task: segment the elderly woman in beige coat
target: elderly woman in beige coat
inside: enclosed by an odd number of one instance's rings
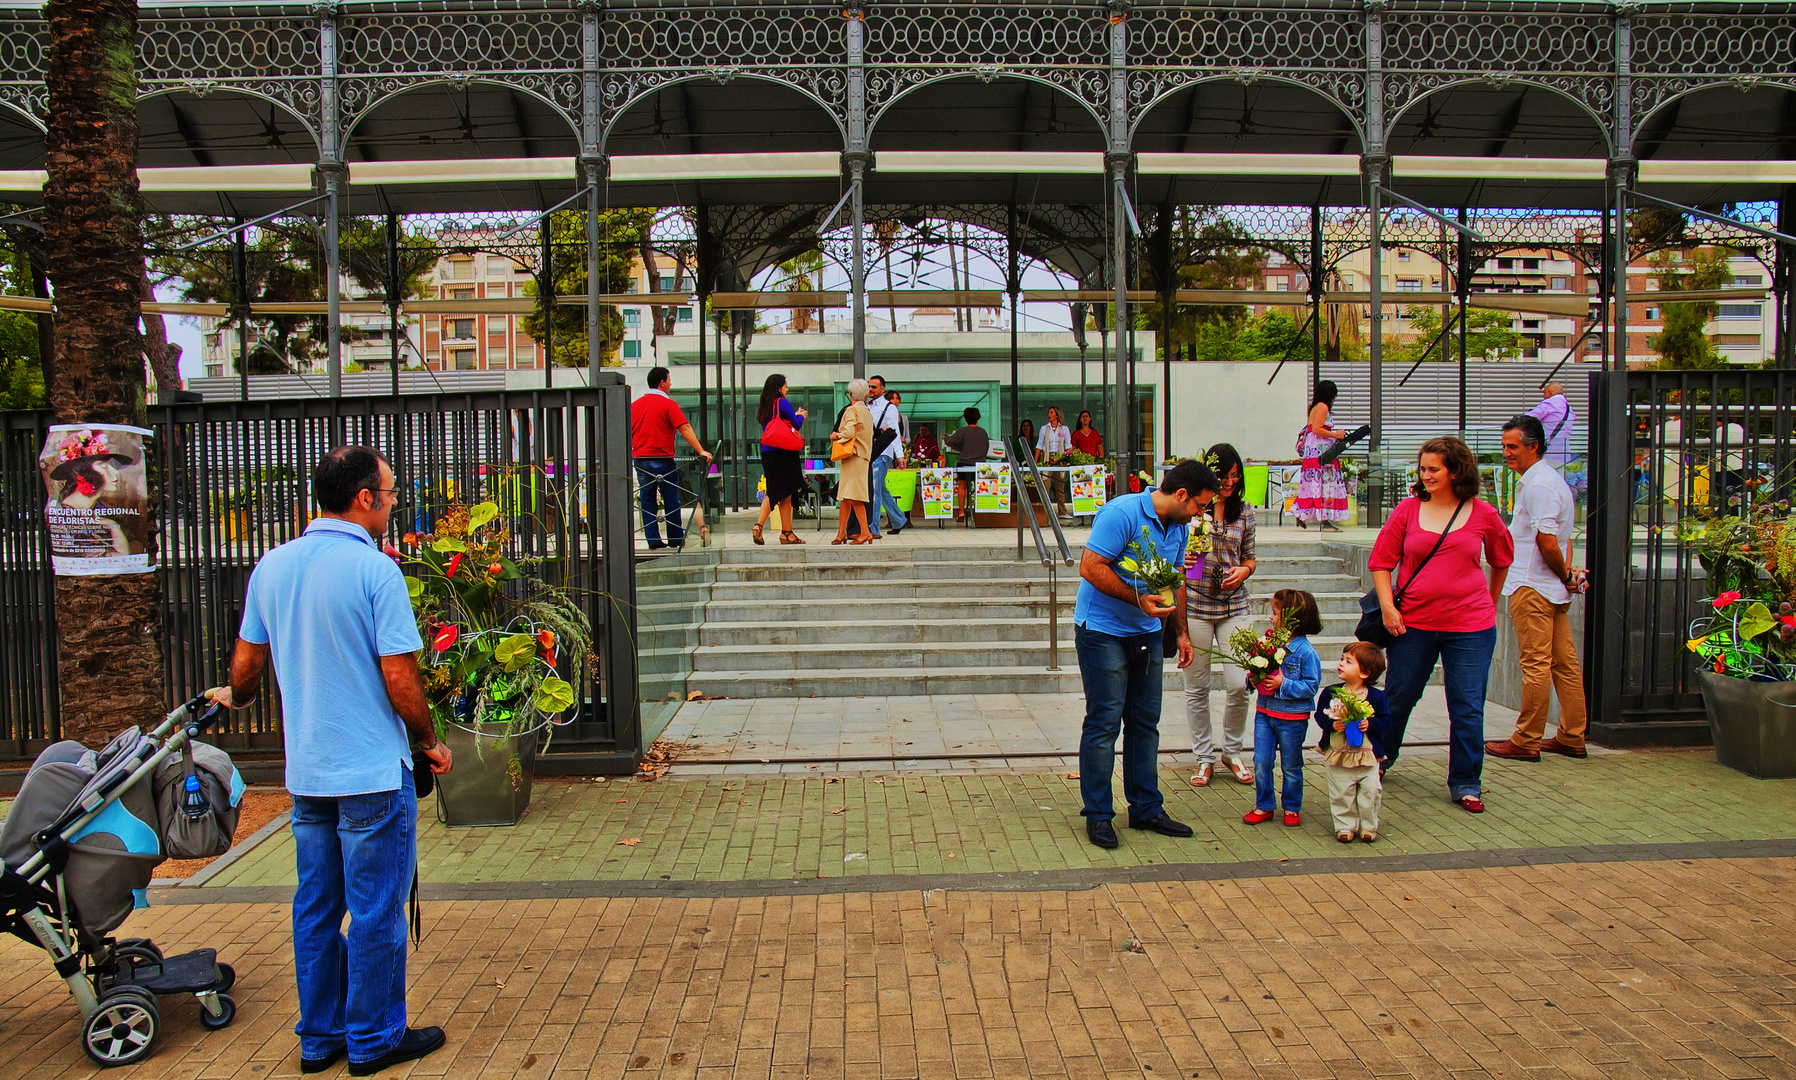
[[[839,460],[838,497],[840,506],[838,534],[831,544],[863,544],[872,542],[867,516],[870,499],[870,466],[872,455],[873,421],[865,400],[870,392],[868,380],[855,378],[846,385],[851,404],[843,412],[838,430],[830,435],[834,444],[852,446],[852,454]],[[857,522],[860,532],[852,541],[846,537],[847,525],[851,512]]]

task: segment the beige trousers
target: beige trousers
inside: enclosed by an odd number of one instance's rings
[[[1349,767],[1326,765],[1325,770],[1335,832],[1377,832],[1382,798],[1382,785],[1377,766]]]
[[[1537,751],[1544,736],[1551,696],[1556,690],[1560,705],[1560,715],[1556,738],[1570,749],[1584,747],[1587,718],[1585,693],[1568,615],[1569,603],[1553,604],[1533,588],[1521,587],[1509,599],[1509,608],[1518,644],[1523,678],[1522,702],[1512,743],[1524,751]]]
[[[1213,659],[1204,649],[1225,647],[1229,637],[1237,628],[1251,625],[1248,615],[1214,621],[1187,614],[1188,631],[1198,657],[1184,671],[1187,722],[1195,761],[1200,764],[1214,764],[1216,757],[1210,701]],[[1231,760],[1242,760],[1252,692],[1245,684],[1245,675],[1233,665],[1224,661],[1220,678],[1225,692],[1222,756]]]

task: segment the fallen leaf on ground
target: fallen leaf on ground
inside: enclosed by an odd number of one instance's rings
[[[693,690],[688,693],[687,698],[688,701],[693,701],[702,700],[705,696],[701,690]]]
[[[506,984],[501,980],[495,979],[494,982],[495,987],[499,988],[503,988]]]
[[[1146,949],[1144,943],[1137,939],[1126,939],[1123,945],[1126,951],[1138,954],[1146,954]]]
[[[1080,774],[1076,773],[1070,773],[1065,775],[1065,778],[1071,780],[1076,780],[1080,778]]]
[[[847,807],[841,807],[828,812],[833,815],[844,813]]]
[[[615,846],[625,846],[636,847],[640,842],[640,837],[630,837],[619,840]]]

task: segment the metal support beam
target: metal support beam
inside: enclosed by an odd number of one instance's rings
[[[863,154],[851,158],[851,240],[852,344],[852,369],[854,378],[863,379],[867,377],[866,332],[866,303],[864,241],[864,171],[867,161]]]
[[[1382,186],[1374,182],[1367,185],[1370,220],[1369,283],[1370,301],[1369,324],[1369,423],[1371,428],[1368,444],[1372,473],[1368,487],[1367,524],[1375,527],[1383,522],[1384,501],[1382,429],[1383,421],[1383,356],[1382,229],[1383,209],[1381,203]],[[1383,168],[1383,160],[1369,159],[1367,168],[1374,175]]]
[[[1468,402],[1468,310],[1471,279],[1471,236],[1466,232],[1458,232],[1456,239],[1456,291],[1458,295],[1458,322],[1459,326],[1458,357],[1459,396],[1458,429],[1463,440],[1467,426]],[[1467,208],[1461,206],[1458,217],[1463,224],[1467,218]]]
[[[1775,289],[1781,317],[1777,330],[1779,366],[1785,369],[1796,368],[1796,252],[1780,247],[1777,252],[1778,285]],[[1796,233],[1796,185],[1784,185],[1780,192],[1778,222],[1780,231]]]
[[[1796,246],[1796,236],[1743,222],[1736,219],[1690,207],[1628,188],[1625,192],[1626,198],[1633,202],[1652,205],[1722,224],[1787,245]]]
[[[1311,226],[1308,292],[1311,304],[1310,320],[1312,340],[1312,352],[1310,396],[1313,401],[1316,387],[1321,380],[1322,338],[1322,300],[1324,293],[1324,240],[1320,204],[1311,206]]]
[[[233,297],[236,307],[237,343],[238,349],[237,370],[241,400],[249,401],[249,387],[247,365],[250,304],[247,269],[246,229],[240,220],[231,231],[233,238],[232,261],[233,285]]]
[[[555,301],[556,294],[551,236],[551,219],[546,213],[537,220],[540,249],[538,279],[538,287],[544,314],[544,331],[541,346],[541,361],[544,368],[544,388],[553,388],[554,380],[553,344],[554,338]]]
[[[605,286],[600,282],[601,268],[600,245],[600,182],[604,168],[603,157],[583,161],[587,174],[586,240],[587,250],[586,329],[587,333],[587,380],[589,386],[597,386],[597,377],[602,367],[601,335],[602,295]]]
[[[399,343],[400,307],[403,298],[401,291],[399,251],[399,226],[398,215],[390,212],[386,218],[386,297],[389,315],[389,354],[391,373],[391,392],[396,398],[400,393],[400,371],[401,351]]]
[[[1396,204],[1421,213],[1433,220],[1479,242],[1483,242],[1487,239],[1483,234],[1463,223],[1448,217],[1416,201],[1391,190],[1380,182],[1372,185],[1376,187],[1386,204]]]
[[[1019,304],[1021,289],[1019,265],[1016,237],[1017,223],[1016,207],[1013,202],[1007,209],[1007,230],[1006,235],[1007,269],[1006,285],[1010,303],[1010,407],[1012,425],[1020,425],[1020,374],[1018,328]]]
[[[341,196],[347,171],[339,166],[323,170],[327,196],[325,204],[325,248],[328,396],[334,400],[342,395],[341,320],[341,269],[340,230]]]

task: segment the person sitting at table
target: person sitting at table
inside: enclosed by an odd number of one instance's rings
[[[937,467],[941,467],[944,459],[941,446],[934,436],[932,425],[918,425],[912,444],[912,461],[927,462]]]
[[[956,452],[959,486],[955,520],[965,520],[969,504],[967,494],[975,481],[975,467],[988,456],[990,449],[990,436],[978,425],[982,415],[976,407],[968,407],[963,412],[963,426],[948,435],[945,444],[946,449]]]

